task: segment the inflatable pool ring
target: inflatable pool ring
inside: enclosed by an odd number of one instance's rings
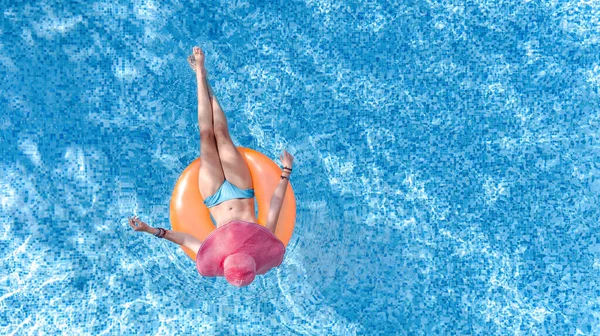
[[[170,203],[170,219],[173,230],[190,234],[204,242],[210,233],[216,228],[212,221],[208,208],[204,204],[204,200],[200,192],[198,177],[201,161],[199,157],[191,163],[182,173],[176,183]],[[253,182],[258,209],[257,224],[265,227],[272,195],[280,180],[282,170],[276,163],[263,154],[249,148],[237,147],[249,168]],[[288,184],[276,227],[275,235],[286,247],[290,240],[294,229],[296,213],[296,204],[293,190],[290,182]],[[184,251],[192,260],[196,261],[196,255],[190,250],[181,246]]]

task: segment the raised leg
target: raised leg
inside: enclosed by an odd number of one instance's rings
[[[249,189],[254,187],[249,169],[241,153],[238,151],[231,138],[228,129],[228,124],[224,113],[217,99],[213,94],[211,98],[212,105],[214,132],[221,164],[225,178],[234,185],[242,189]]]
[[[215,137],[215,131],[213,125],[213,116],[210,98],[208,93],[207,76],[206,70],[204,67],[204,54],[200,48],[194,46],[193,61],[193,65],[190,61],[190,64],[196,73],[198,96],[198,122],[200,131],[201,151],[201,162],[199,172],[199,186],[202,197],[206,198],[212,195],[216,192],[223,182],[225,177],[221,165]]]

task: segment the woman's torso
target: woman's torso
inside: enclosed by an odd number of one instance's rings
[[[215,221],[217,228],[233,220],[240,220],[256,223],[254,198],[246,198],[244,199],[231,199],[210,208],[209,211]]]

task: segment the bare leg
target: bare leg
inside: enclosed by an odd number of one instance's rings
[[[215,96],[212,96],[213,121],[215,136],[221,164],[225,178],[236,186],[242,189],[249,189],[253,188],[253,183],[249,169],[241,153],[239,153],[230,136],[228,129],[228,124],[224,113]]]
[[[210,99],[208,93],[207,78],[207,73],[204,67],[204,54],[200,48],[194,46],[194,63],[193,67],[196,71],[197,86],[198,94],[198,122],[200,131],[201,147],[201,163],[199,171],[199,186],[202,197],[206,198],[215,193],[224,181],[224,176],[221,165],[215,138],[215,134],[213,124],[212,108]]]
[[[248,167],[244,159],[235,146],[230,136],[228,129],[228,125],[226,117],[216,97],[213,93],[207,78],[206,83],[211,98],[213,127],[224,178],[236,186],[242,189],[248,189],[253,188],[252,178]],[[192,69],[197,70],[193,65],[194,58],[190,55],[189,61]]]
[[[192,59],[194,63],[189,63],[194,69],[196,74],[198,94],[198,120],[200,131],[204,130],[213,129],[212,112],[212,108],[210,98],[208,93],[207,72],[204,66],[204,55],[201,49],[197,47],[194,47],[194,54],[188,60]],[[195,70],[199,68],[199,71]]]

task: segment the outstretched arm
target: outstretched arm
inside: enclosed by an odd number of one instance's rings
[[[267,218],[266,227],[273,233],[275,233],[276,228],[279,216],[283,202],[288,183],[286,179],[281,179],[274,192],[270,202],[269,211]],[[289,173],[283,172],[281,176],[289,176]]]
[[[275,190],[272,197],[269,208],[269,212],[267,218],[266,227],[274,234],[275,232],[279,216],[288,184],[289,177],[291,174],[291,170],[293,162],[293,156],[284,150],[284,152],[281,156],[281,160],[284,167],[282,173],[282,177]]]
[[[196,255],[202,243],[199,239],[189,234],[165,229],[166,231],[164,238],[179,245],[181,245],[191,250]],[[151,227],[136,217],[127,219],[129,220],[129,224],[135,231],[142,232],[146,232],[155,235],[157,234],[159,230]]]

